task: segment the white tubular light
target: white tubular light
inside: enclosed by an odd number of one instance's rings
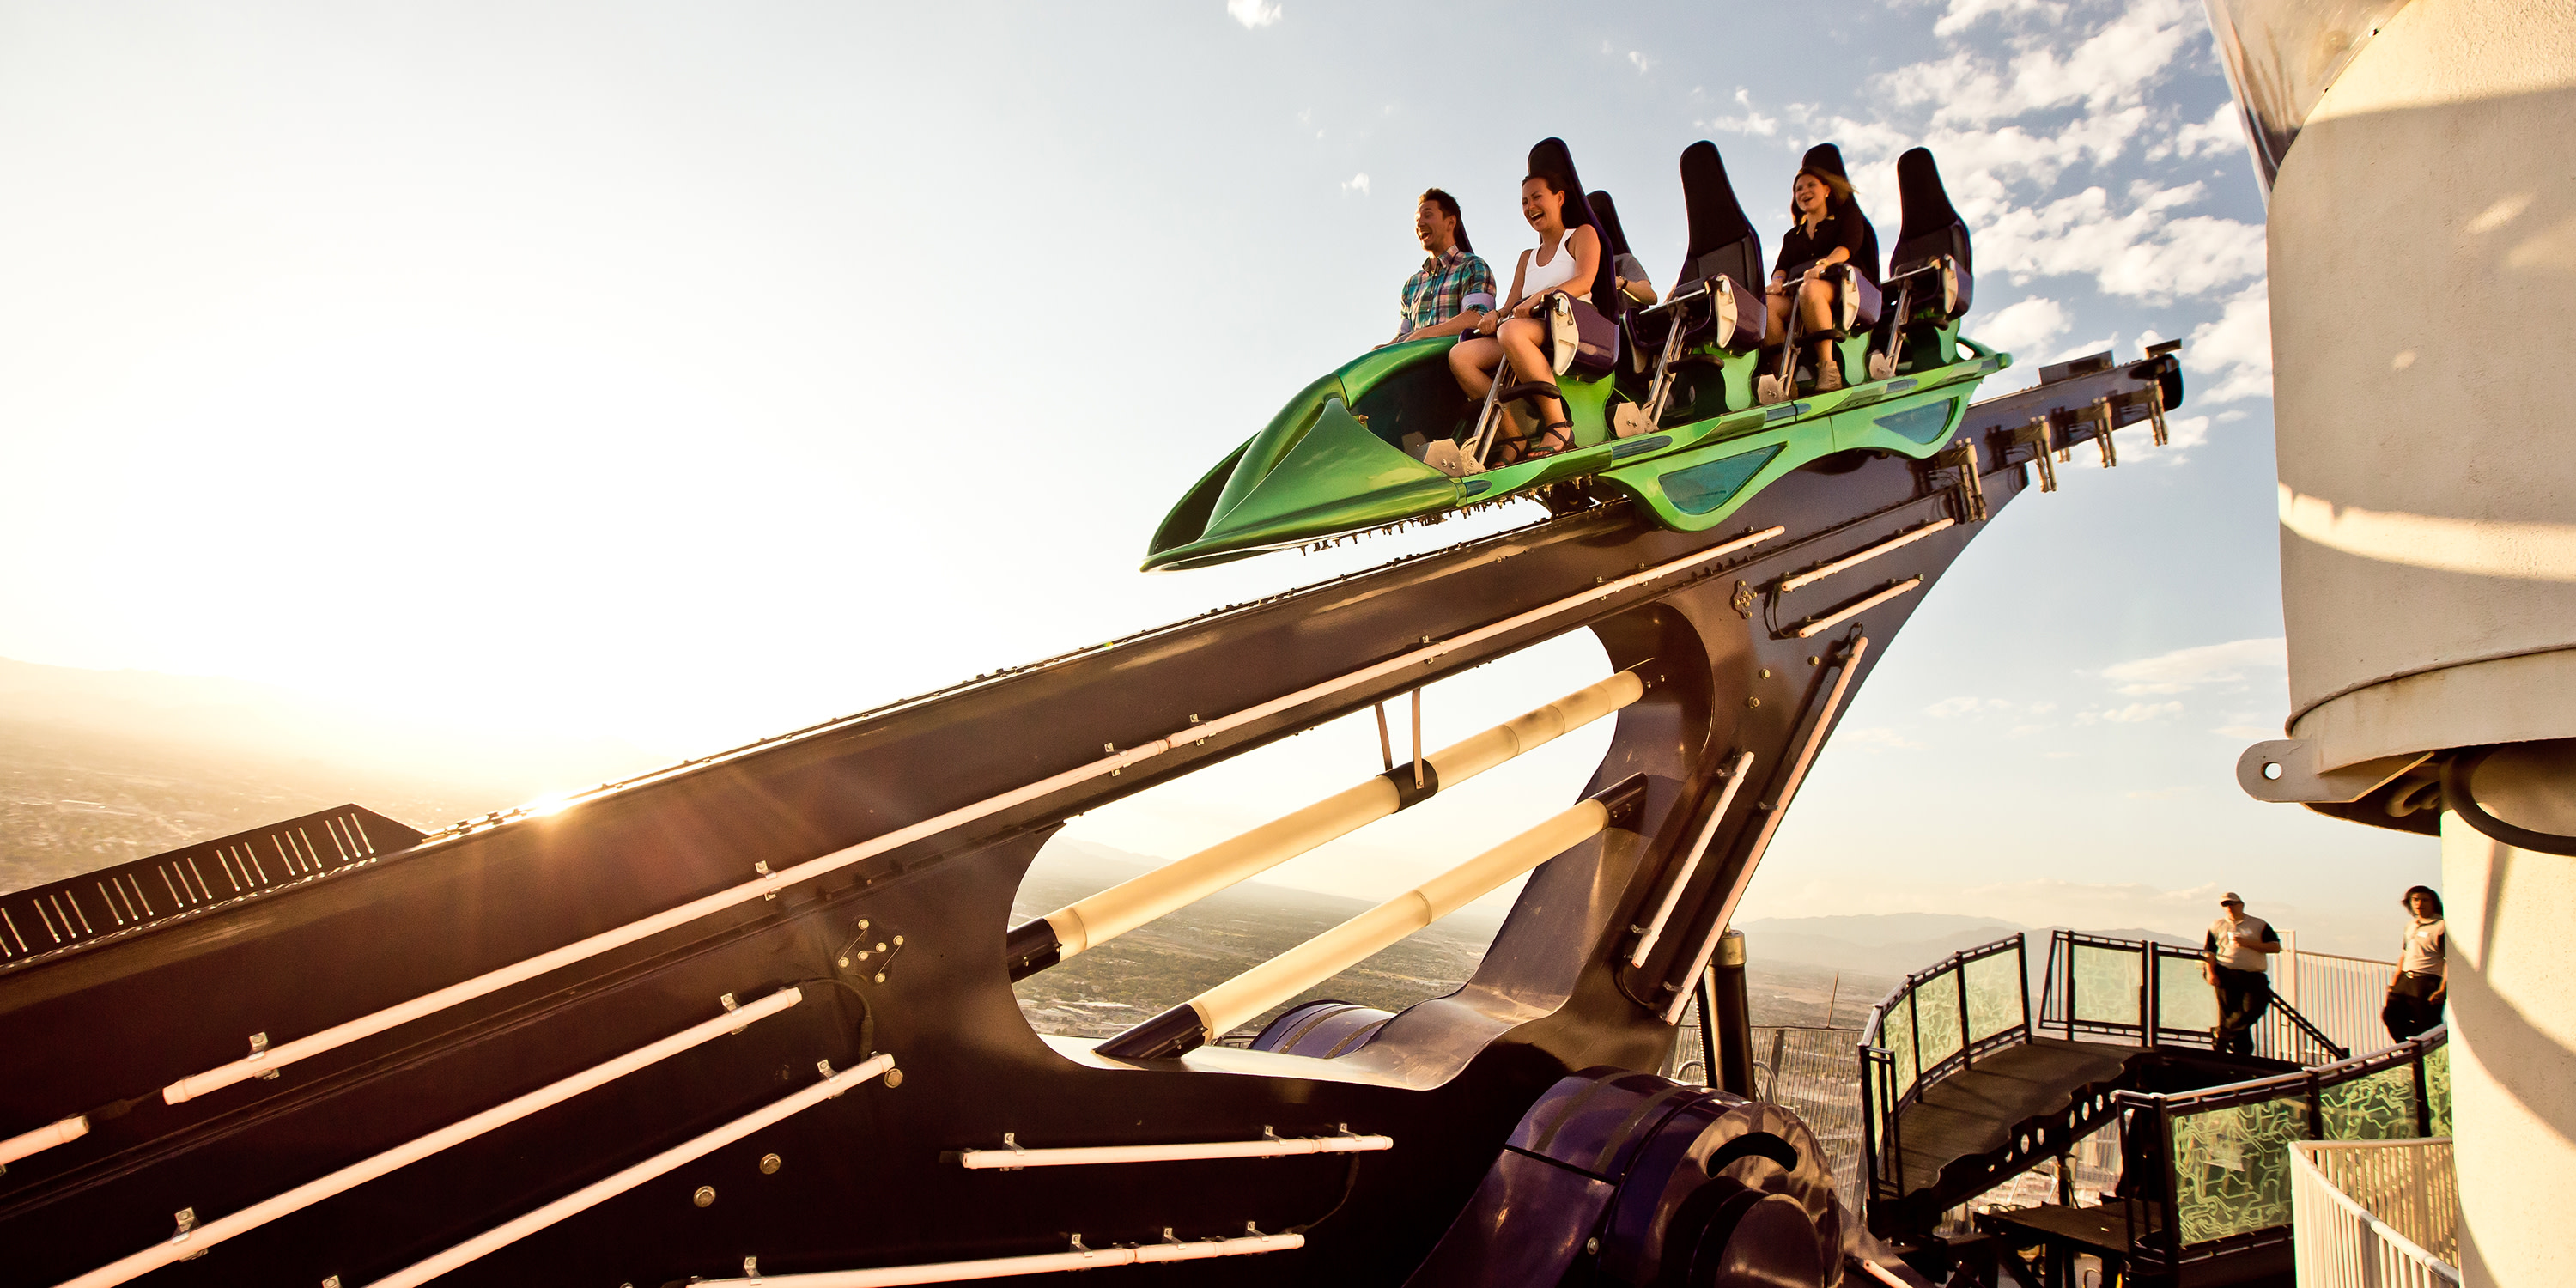
[[[1382,775],[1233,838],[1061,908],[1045,918],[1057,935],[1059,958],[1069,958],[1398,811],[1404,802],[1396,784]],[[1431,754],[1426,760],[1442,791],[1634,703],[1644,694],[1644,681],[1625,670],[1549,704]]]
[[[1392,1149],[1392,1138],[1382,1135],[1343,1135],[1317,1138],[1267,1138],[1255,1140],[1155,1145],[1022,1149],[1011,1148],[966,1150],[959,1153],[962,1167],[977,1170],[1015,1170],[1019,1168],[1238,1158],[1257,1158],[1378,1151]]]
[[[1821,566],[1782,582],[1779,590],[1784,593],[1795,590],[1954,526],[1956,519],[1946,517],[1901,534],[1877,545]]]
[[[1744,866],[1692,960],[1691,970],[1678,978],[1697,981],[1706,970],[1745,887],[1767,849],[1833,721],[1871,641],[1863,635],[1847,645],[1837,677],[1826,696],[1810,734],[1789,765],[1775,800],[1765,803],[1766,815],[1745,857]],[[1661,1017],[1669,1025],[1676,1025],[1695,989],[1684,987],[1678,989]]]
[[[1860,600],[1847,605],[1824,617],[1804,623],[1795,632],[1795,638],[1810,638],[1860,613],[1915,589],[1924,583],[1922,576],[1915,576],[1892,585]]]
[[[1641,967],[1658,941],[1684,890],[1746,778],[1755,757],[1751,751],[1743,751],[1728,772],[1728,779],[1684,862],[1680,865],[1630,959],[1631,967]]]
[[[199,1254],[217,1244],[613,1080],[799,1004],[802,993],[791,987],[383,1152],[65,1282],[60,1288],[100,1288],[125,1282],[170,1263]]]
[[[694,1138],[373,1283],[367,1288],[406,1288],[423,1283],[598,1204],[684,1164],[835,1096],[894,1067],[894,1056],[881,1054],[718,1128]]]
[[[1587,799],[1512,839],[1229,980],[1208,989],[1190,1001],[1211,1040],[1381,950],[1605,829],[1611,813],[1602,800]]]
[[[90,1125],[86,1115],[74,1115],[4,1140],[0,1140],[0,1167],[49,1148],[78,1139],[89,1133]]]
[[[165,1101],[174,1105],[528,980],[851,865],[1108,776],[1187,744],[1257,723],[1355,687],[1435,663],[1450,654],[1512,632],[1589,601],[1606,599],[1783,535],[1785,527],[1774,526],[1708,548],[1318,684],[1173,733],[1006,792],[549,951],[177,1081],[164,1089]]]
[[[1171,1242],[989,1259],[829,1272],[762,1276],[755,1278],[702,1281],[695,1288],[890,1288],[897,1285],[956,1282],[1140,1264],[1184,1261],[1294,1250],[1305,1246],[1302,1234],[1268,1234],[1184,1242]]]

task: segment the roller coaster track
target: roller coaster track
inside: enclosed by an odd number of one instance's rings
[[[1263,1282],[1401,1282],[1440,1237],[1523,1112],[1563,1073],[1597,1065],[1656,1068],[1694,982],[1834,722],[1923,595],[2002,506],[2053,479],[2051,456],[2179,403],[2174,356],[2080,372],[1970,407],[1951,448],[1929,463],[1851,453],[1777,481],[1721,532],[1672,533],[1602,505],[975,680],[536,809],[488,816],[425,837],[360,810],[310,818],[0,898],[0,1275],[15,1284],[154,1282],[613,1284],[924,1265],[1031,1257],[1024,1269],[1186,1260],[1175,1272]],[[1539,866],[1470,983],[1395,1016],[1363,1047],[1331,1059],[1209,1045],[1172,1057],[1119,1059],[1032,1032],[1013,999],[1004,943],[1012,897],[1040,845],[1071,816],[1580,628],[1641,681],[1585,794],[1616,794],[1608,825]],[[964,1151],[1090,1149],[1082,1166],[963,1165]],[[191,898],[166,874],[195,858]],[[248,853],[260,879],[225,875]]]

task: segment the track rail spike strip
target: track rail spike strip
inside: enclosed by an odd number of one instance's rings
[[[893,1054],[879,1054],[845,1072],[831,1072],[827,1061],[820,1066],[826,1076],[814,1084],[461,1243],[365,1286],[369,1288],[413,1288],[623,1193],[698,1158],[733,1143],[882,1074],[895,1066]],[[770,1276],[766,1283],[787,1283],[786,1277]]]
[[[182,1079],[164,1088],[164,1101],[175,1105],[644,939],[745,902],[761,899],[794,885],[1145,763],[1175,748],[1220,735],[1438,661],[1449,655],[1541,622],[1583,604],[1612,598],[1783,535],[1785,527],[1775,525],[1677,558],[1329,680],[1098,758],[1088,763],[632,922]]]
[[[800,990],[790,987],[644,1046],[226,1216],[196,1226],[144,1250],[64,1282],[59,1288],[108,1288],[180,1260],[200,1255],[216,1244],[249,1231],[648,1066],[798,1005],[802,998]]]
[[[854,1270],[763,1276],[753,1278],[697,1281],[692,1288],[887,1288],[891,1286],[964,1281],[1083,1270],[1137,1264],[1176,1262],[1294,1250],[1305,1246],[1303,1234],[1282,1233],[1191,1241],[1117,1246],[1035,1255]]]
[[[1033,1167],[1078,1166],[1119,1163],[1274,1157],[1383,1151],[1393,1148],[1392,1138],[1384,1135],[1343,1135],[1306,1138],[1281,1138],[1274,1136],[1251,1140],[1172,1144],[1027,1149],[1021,1148],[960,1150],[959,1164],[969,1170],[1014,1170]]]
[[[1088,950],[1406,808],[1631,705],[1644,695],[1645,682],[1632,668],[1422,758],[1425,787],[1410,789],[1414,776],[1410,762],[1211,847],[1070,904],[1012,932],[1015,944],[1035,932],[1040,944],[1051,937],[1054,956],[1049,965]],[[1032,949],[1011,952],[1015,963]]]

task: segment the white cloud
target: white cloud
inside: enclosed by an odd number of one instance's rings
[[[2000,270],[2018,285],[2039,276],[2091,275],[2102,292],[2157,302],[2207,294],[2261,274],[2265,265],[2262,227],[2214,216],[2172,216],[2166,212],[2199,199],[2203,190],[2197,183],[2164,190],[2143,184],[2132,186],[2129,211],[2114,214],[2108,192],[2097,185],[2045,205],[1998,210],[1978,232],[1980,265]]]
[[[1950,718],[1993,711],[2010,711],[2014,705],[2005,699],[1984,699],[1963,695],[1944,699],[1925,708],[1923,713],[1938,718]]]
[[[2064,14],[2065,6],[2040,0],[1950,0],[1947,9],[1935,25],[1934,31],[1937,36],[1950,37],[1971,26],[1984,17],[2028,13],[2036,13],[2053,20]]]
[[[1342,192],[1346,194],[1355,191],[1364,196],[1370,195],[1371,183],[1369,176],[1364,172],[1355,174],[1351,179],[1342,182],[1340,186]]]
[[[1227,0],[1226,8],[1227,14],[1248,29],[1256,29],[1274,24],[1279,21],[1281,14],[1281,5],[1270,0]]]
[[[1874,84],[1900,105],[1931,105],[1934,124],[1981,126],[2042,110],[2079,103],[2097,113],[2137,102],[2148,87],[2159,81],[2176,55],[2203,29],[2200,10],[2179,0],[2143,0],[2066,52],[2045,44],[2026,43],[2002,65],[1963,49],[1942,59],[1903,67],[1879,77]],[[1973,12],[1952,27],[1953,31],[1975,20]]]
[[[2151,161],[2161,161],[2169,158],[2190,159],[2208,155],[2227,155],[2245,146],[2245,135],[2239,112],[2233,100],[2221,102],[2210,118],[2197,122],[2186,122],[2161,141],[2151,146],[2144,155]]]
[[[2175,694],[2205,685],[2242,682],[2249,671],[2283,670],[2286,666],[2286,643],[2283,637],[2263,637],[2185,648],[2104,668],[2101,676],[2117,685],[2117,691],[2128,696]]]
[[[2209,377],[2208,387],[2189,392],[2203,402],[2226,402],[2272,395],[2272,360],[2267,281],[2258,280],[2229,300],[2220,318],[2194,328],[2181,354],[2186,371]]]
[[[2070,328],[2070,319],[2066,308],[2053,299],[2033,296],[1999,309],[1972,325],[1973,333],[1979,341],[2001,350],[2018,354],[2035,352],[2052,343]]]
[[[1880,726],[1838,730],[1835,736],[1838,743],[1857,745],[1875,752],[1888,750],[1919,749],[1924,745],[1908,739],[1893,728]]]
[[[1739,87],[1732,97],[1743,110],[1740,116],[1723,116],[1698,123],[1704,128],[1725,132],[1767,137],[1776,134],[1780,123],[1778,118],[1762,115],[1751,104],[1748,90]]]
[[[1627,52],[1627,57],[1641,75],[1650,70],[1654,61],[1638,51],[1631,51]]]
[[[2148,722],[2179,714],[2184,708],[2178,700],[2159,703],[2133,703],[2121,708],[2080,712],[2076,717],[2077,724],[2091,724],[2102,722],[2125,724]]]

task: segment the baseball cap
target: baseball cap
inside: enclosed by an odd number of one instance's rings
[[[2236,892],[2228,891],[2221,894],[2218,902],[2223,905],[2230,904],[2242,904],[2242,899]]]

